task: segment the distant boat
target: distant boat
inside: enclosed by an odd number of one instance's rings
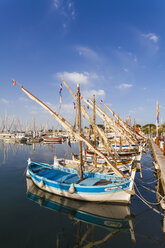
[[[57,143],[63,142],[63,137],[61,136],[57,137],[43,137],[44,144],[45,143],[54,143],[59,142]]]

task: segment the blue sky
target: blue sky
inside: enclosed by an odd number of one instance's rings
[[[56,121],[39,106],[31,100],[17,87],[12,86],[11,80],[15,79],[31,92],[65,117],[72,123],[74,118],[73,100],[70,94],[64,86],[62,92],[62,106],[59,110],[59,91],[61,75],[75,93],[77,83],[80,83],[82,95],[87,98],[96,95],[96,102],[99,103],[101,99],[123,118],[129,115],[140,124],[156,123],[156,101],[159,100],[160,108],[160,121],[165,123],[165,89],[164,85],[165,79],[165,1],[141,0],[72,0],[42,0],[38,1],[30,0],[26,1],[18,0],[0,0],[0,7],[0,116],[8,115],[16,116],[22,120],[31,120],[35,117],[39,123],[51,122],[56,125]]]

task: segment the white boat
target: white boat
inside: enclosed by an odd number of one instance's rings
[[[20,85],[21,89],[32,99],[38,103],[55,117],[55,118],[65,129],[71,133],[74,133],[75,138],[80,141],[80,155],[82,155],[82,141],[84,141],[88,147],[96,153],[96,154],[104,159],[113,171],[113,174],[109,175],[101,173],[89,172],[83,172],[83,168],[82,159],[80,159],[80,177],[76,170],[71,168],[65,168],[62,166],[58,166],[56,169],[54,165],[32,162],[30,159],[28,162],[27,171],[27,175],[30,176],[34,183],[40,188],[48,192],[73,199],[86,201],[103,202],[117,202],[129,204],[131,196],[134,192],[133,188],[134,184],[134,180],[136,169],[132,167],[130,176],[127,176],[115,166],[111,163],[112,162],[89,141],[81,132],[81,110],[79,84],[78,86],[77,97],[78,95],[79,126],[79,130],[77,130],[68,122],[61,116],[52,110],[45,104]]]
[[[66,168],[62,166],[56,166],[43,163],[38,163],[34,162],[29,159],[27,169],[27,174],[40,189],[47,191],[47,192],[66,197],[73,199],[85,201],[104,202],[116,202],[128,204],[130,202],[131,196],[134,193],[133,188],[133,184],[136,171],[136,168],[131,170],[131,176],[127,178],[119,177],[115,175],[110,175],[101,173],[89,172],[83,172],[83,180],[78,175],[77,170],[70,168]]]

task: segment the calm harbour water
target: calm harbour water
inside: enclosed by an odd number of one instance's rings
[[[35,161],[52,163],[54,155],[69,158],[72,151],[78,152],[78,145],[73,143],[71,149],[66,143],[62,144],[49,145],[35,144],[36,147],[18,144],[6,144],[0,143],[0,238],[0,247],[22,247],[41,247],[63,247],[113,247],[149,247],[160,248],[165,246],[165,238],[162,229],[163,221],[163,217],[155,212],[138,199],[136,195],[132,197],[131,203],[129,207],[118,206],[105,204],[103,208],[100,204],[92,206],[87,204],[71,202],[66,200],[46,194],[40,191],[30,182],[28,182],[28,194],[27,191],[27,183],[25,174],[28,157]],[[141,163],[143,171],[143,177],[141,180],[139,171],[136,176],[136,184],[142,195],[150,202],[156,202],[156,195],[140,186],[141,183],[147,187],[155,190],[156,183],[156,179],[153,174],[152,158],[149,151],[143,155]],[[108,219],[98,218],[97,212],[101,210]],[[83,212],[83,209],[89,209],[88,215]],[[162,212],[157,206],[153,206],[157,209]],[[130,217],[126,216],[130,211]]]

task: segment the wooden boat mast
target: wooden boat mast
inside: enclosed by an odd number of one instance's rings
[[[95,105],[95,95],[93,95],[93,121],[95,127],[96,124],[96,120]],[[95,169],[97,167],[96,154],[96,152],[94,152],[94,163]],[[95,146],[96,148],[96,131],[94,127],[94,148]]]
[[[135,144],[137,142],[132,138],[130,137],[128,133],[124,130],[122,128],[120,125],[120,121],[118,117],[118,122],[116,123],[115,121],[115,124],[116,128],[120,131],[118,132],[123,132],[124,136],[126,136],[129,141]],[[102,114],[104,114],[106,119],[111,120],[109,121],[113,122],[112,118],[106,113],[97,105],[96,106]],[[89,101],[91,101],[92,103],[92,101],[89,97]]]
[[[23,87],[22,85],[18,84],[21,88],[24,93],[26,94],[33,100],[39,104],[51,114],[66,130],[72,133],[74,133],[75,137],[76,138],[81,141],[84,141],[91,150],[96,152],[98,156],[102,157],[112,169],[116,175],[117,175],[120,177],[124,177],[124,174],[116,167],[112,165],[108,158],[103,155],[97,148],[94,148],[94,147],[88,139],[82,134],[77,130],[67,121],[61,116],[51,109],[47,105],[37,98]]]
[[[95,105],[99,111],[97,109],[96,112],[100,118],[104,120],[113,130],[116,134],[116,131],[119,135],[123,134],[121,135],[124,136],[127,140],[129,143],[130,144],[134,143],[134,142],[126,133],[121,130],[122,129],[118,127],[117,123],[115,123],[115,128],[114,125],[114,121],[102,110],[99,106],[95,104]],[[86,101],[88,100],[83,99],[91,108],[93,108],[93,104],[92,106],[89,102]],[[90,99],[89,100],[92,104],[92,100]]]
[[[110,111],[113,115],[114,116],[118,119],[116,120],[119,120],[125,130],[126,131],[130,134],[128,135],[132,135],[130,136],[135,139],[137,141],[139,140],[136,138],[136,134],[132,132],[132,130],[126,126],[126,124],[119,118],[119,114],[118,117],[113,110],[112,112],[112,110],[105,102],[104,104]]]
[[[108,141],[107,137],[106,137],[104,132],[95,124],[94,124],[92,120],[86,111],[85,108],[84,109],[81,105],[81,110],[84,116],[88,119],[90,123],[93,128],[93,130],[97,130],[96,131],[99,136],[99,137],[105,148],[109,153],[116,163],[116,158],[119,159],[119,156],[115,149],[113,147]],[[77,98],[75,94],[72,91],[64,80],[65,79],[61,78],[64,84],[67,88],[77,103]],[[82,99],[86,102],[84,98]],[[96,111],[95,112],[96,114]]]
[[[78,122],[79,130],[80,134],[82,134],[81,125],[81,108],[80,93],[80,87],[78,83],[77,87],[77,91],[78,107]],[[79,148],[80,164],[80,175],[82,181],[83,179],[83,163],[82,148],[82,142],[80,139],[79,144]]]

